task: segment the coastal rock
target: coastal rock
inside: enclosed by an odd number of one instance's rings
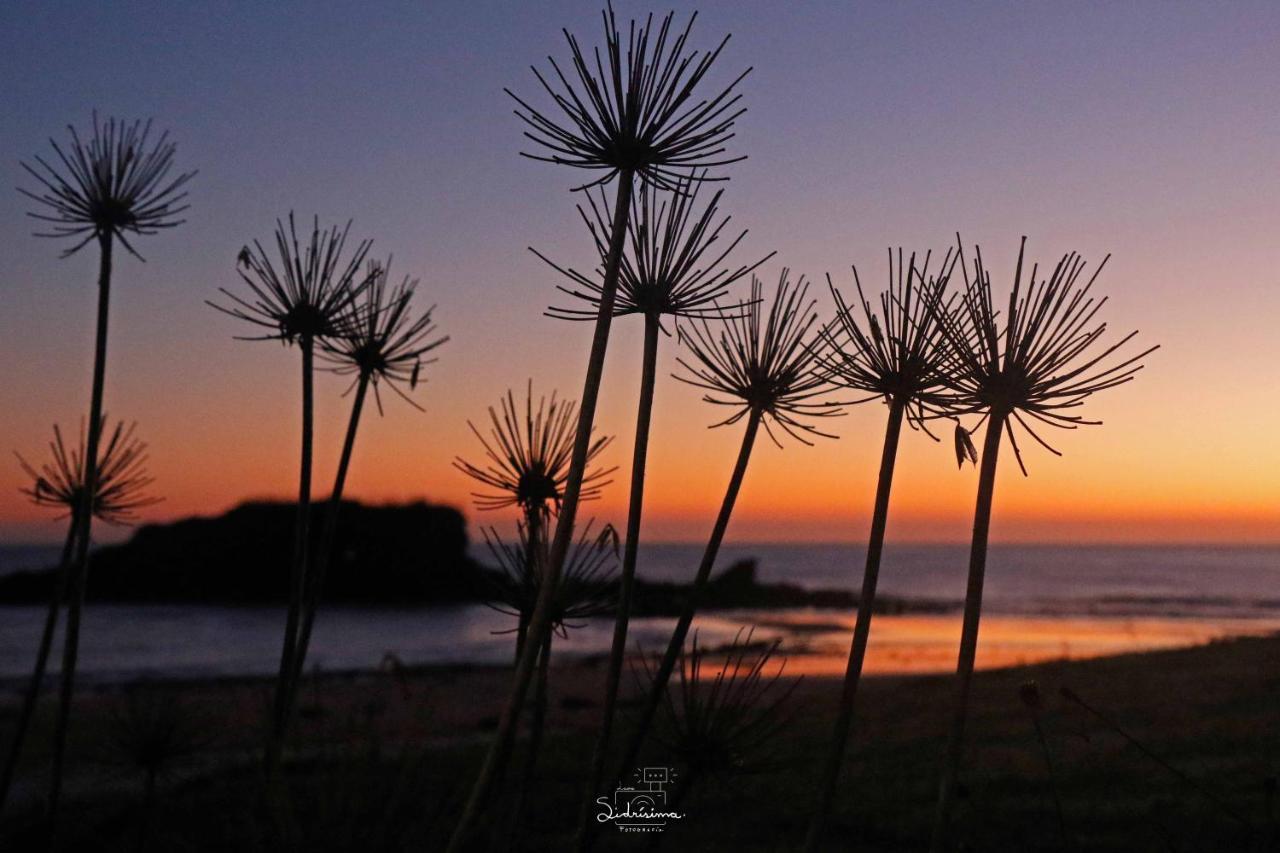
[[[253,502],[240,505],[218,517],[197,517],[140,527],[126,543],[97,548],[92,555],[88,595],[89,601],[243,604],[281,603],[287,600],[295,504],[282,502]],[[456,509],[419,502],[400,505],[371,506],[344,500],[340,514],[333,555],[325,581],[324,600],[331,603],[412,604],[476,600],[484,570],[468,556],[465,517]],[[0,601],[11,603],[46,601],[53,578],[48,571],[19,573],[0,579]],[[313,542],[319,538],[325,504],[318,503],[312,522]]]

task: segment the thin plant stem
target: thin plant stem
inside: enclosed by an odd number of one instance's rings
[[[370,380],[369,374],[362,373],[357,381],[347,428],[332,492],[326,508],[319,549],[313,555],[314,564],[306,574],[306,593],[286,703],[283,713],[286,729],[294,709],[325,578],[336,539],[336,534],[345,484]]]
[[[50,850],[56,846],[57,817],[63,779],[67,734],[74,688],[74,678],[78,655],[81,614],[87,583],[88,562],[94,502],[97,486],[99,441],[103,422],[102,414],[105,376],[113,244],[112,233],[99,233],[100,265],[95,350],[89,419],[85,449],[83,494],[76,518],[78,524],[64,643],[58,711],[55,726],[51,781],[48,807],[50,823],[49,842]]]
[[[23,745],[37,704],[45,676],[62,604],[67,592],[70,560],[74,545],[78,521],[74,516],[70,522],[60,558],[30,682],[25,693],[7,758],[0,779],[0,813],[2,813],[9,793]]]
[[[574,448],[550,557],[528,629],[525,645],[514,672],[512,688],[501,714],[496,732],[446,849],[446,853],[457,853],[467,840],[499,774],[507,759],[541,645],[552,628],[551,611],[560,573],[572,540],[578,502],[590,447],[596,407],[616,295],[623,248],[625,243],[634,176],[631,171],[621,170],[618,175],[618,187],[599,308],[579,412],[579,419]]]
[[[528,506],[525,511],[526,533],[527,538],[525,560],[526,567],[531,567],[540,581],[543,569],[540,557],[544,532],[543,515],[545,511],[543,507]],[[527,639],[530,614],[522,609],[517,616],[517,621],[515,663],[518,664]]]
[[[656,366],[660,326],[656,314],[646,313],[645,320],[641,381],[637,413],[626,536],[618,593],[617,605],[601,723],[593,755],[590,780],[579,821],[577,834],[579,850],[584,849],[586,829],[589,824],[592,804],[603,778],[624,662],[640,534],[648,444],[656,375]]]
[[[548,678],[553,634],[548,635],[539,659],[534,688],[534,702],[530,718],[528,749],[515,805],[512,811],[507,850],[519,849],[516,833],[523,822],[530,792],[533,788],[537,761],[543,738],[548,698]]]
[[[679,660],[702,594],[707,584],[739,493],[762,417],[760,410],[752,408],[748,417],[739,453],[708,543],[684,606],[659,666],[653,677],[638,723],[626,750],[616,778],[624,779],[635,766],[641,749],[661,703],[671,676]]]
[[[976,655],[992,504],[1000,443],[1007,417],[1005,412],[993,408],[989,415],[981,460],[961,637],[958,659],[952,719],[943,764],[930,846],[931,853],[942,853],[947,844],[950,817],[962,753],[970,690]]]
[[[872,619],[887,520],[889,502],[901,428],[906,405],[896,398],[890,406],[864,570],[855,623],[839,707],[820,781],[817,809],[810,823],[804,851],[814,851],[820,845],[825,824],[829,816],[846,750],[852,723],[855,700],[862,672]]]
[[[309,335],[302,335],[299,342],[302,356],[302,410],[299,491],[295,520],[295,537],[290,579],[290,599],[280,663],[275,690],[273,723],[267,748],[266,763],[268,778],[274,777],[280,763],[286,735],[287,717],[287,693],[298,644],[300,619],[309,555],[309,531],[313,446],[314,362],[314,339]]]

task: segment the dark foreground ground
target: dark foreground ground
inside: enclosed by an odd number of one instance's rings
[[[68,799],[59,827],[62,849],[182,851],[428,851],[442,848],[495,718],[509,674],[490,668],[320,676],[305,687],[299,731],[288,773],[288,806],[265,809],[255,753],[268,686],[261,682],[141,685],[130,689],[85,690],[75,714]],[[976,680],[955,848],[979,851],[1270,851],[1279,849],[1275,781],[1280,768],[1280,636],[1230,641],[1184,650],[984,672]],[[926,846],[951,685],[944,677],[884,677],[865,680],[859,702],[856,732],[826,850],[922,850]],[[803,834],[839,686],[834,680],[809,679],[792,694],[792,719],[776,744],[774,769],[755,775],[708,779],[681,805],[686,817],[661,836],[663,850],[796,850]],[[486,820],[488,849],[567,850],[573,819],[580,808],[601,676],[598,666],[583,664],[553,670],[548,733],[523,829],[511,832],[512,796],[504,797]],[[44,787],[51,716],[47,699],[0,834],[0,851],[36,849],[41,832],[33,801]],[[130,763],[166,741],[175,758],[158,779],[148,808],[146,774]],[[650,850],[655,836],[622,834],[609,827],[598,850]],[[1035,679],[1042,701],[1043,747],[1019,688]],[[1064,686],[1106,715],[1141,745],[1059,694]],[[679,765],[656,746],[645,763]],[[6,730],[16,714],[12,701],[0,710]]]

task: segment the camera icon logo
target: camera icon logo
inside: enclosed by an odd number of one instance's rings
[[[614,822],[621,830],[625,827],[644,827],[646,831],[656,831],[658,827],[665,826],[666,818],[673,816],[668,810],[668,792],[665,787],[670,784],[674,775],[669,767],[644,767],[636,772],[638,782],[632,786],[621,786],[615,789],[613,799]]]

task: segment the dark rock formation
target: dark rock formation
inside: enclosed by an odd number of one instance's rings
[[[88,596],[91,601],[247,604],[286,602],[295,507],[290,503],[257,502],[243,504],[218,517],[199,517],[142,527],[125,543],[96,549],[92,557]],[[344,500],[323,596],[329,603],[418,604],[475,600],[483,570],[468,556],[465,517],[455,509],[421,503],[374,507]],[[11,603],[45,601],[52,581],[50,572],[23,572],[0,579],[0,601]],[[317,504],[311,528],[318,541],[325,504]]]

